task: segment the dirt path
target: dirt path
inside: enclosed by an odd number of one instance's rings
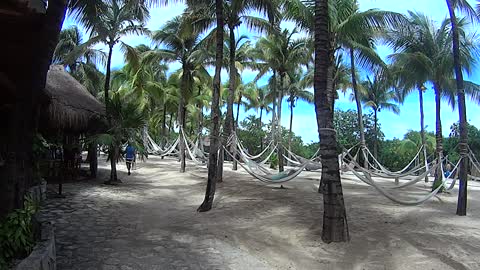
[[[42,217],[53,220],[56,224],[58,269],[249,269],[417,269],[480,269],[480,201],[480,182],[471,183],[469,198],[469,217],[455,217],[456,201],[456,190],[417,207],[398,206],[381,196],[373,189],[357,181],[350,174],[345,174],[343,184],[352,241],[347,244],[323,244],[320,239],[323,213],[321,195],[314,191],[320,174],[308,172],[285,185],[286,189],[278,189],[278,185],[266,185],[255,180],[243,171],[231,172],[229,164],[225,172],[225,182],[219,185],[213,212],[201,213],[195,211],[203,199],[206,180],[206,168],[189,164],[186,174],[178,173],[179,164],[171,159],[160,160],[154,156],[145,163],[140,163],[131,176],[127,176],[123,165],[119,166],[119,177],[125,182],[118,186],[106,186],[97,181],[67,184],[63,187],[68,198],[47,200]],[[406,189],[410,194],[424,194],[429,188],[422,183]],[[108,175],[107,165],[102,163],[101,177]]]

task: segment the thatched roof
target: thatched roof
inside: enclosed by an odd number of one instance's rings
[[[56,65],[52,65],[48,72],[45,90],[45,94],[48,96],[49,102],[45,117],[48,123],[48,128],[72,132],[86,132],[98,125],[100,119],[104,117],[105,113],[105,106],[89,93],[87,89],[75,79],[70,74],[64,70],[63,66]]]

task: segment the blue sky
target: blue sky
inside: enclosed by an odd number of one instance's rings
[[[396,115],[387,111],[379,112],[379,119],[384,133],[387,139],[400,138],[409,130],[420,130],[418,94],[413,93],[405,101],[401,108],[400,114]],[[377,0],[359,0],[361,10],[374,8],[405,13],[410,10],[426,13],[438,22],[442,21],[448,14],[445,1],[439,0],[405,0],[399,1]],[[304,142],[318,141],[318,137],[314,107],[299,100],[294,110],[293,132],[303,137]],[[147,24],[148,29],[157,30],[169,19],[183,11],[185,5],[179,4],[173,4],[168,6],[151,9],[151,18]],[[430,85],[424,97],[425,111],[425,123],[427,131],[434,131],[435,123],[435,107],[433,91]],[[442,102],[442,125],[444,135],[448,137],[450,126],[458,120],[458,110],[452,110],[446,102]],[[479,105],[472,102],[467,97],[467,120],[480,129],[480,114],[478,113]],[[349,100],[349,93],[345,96],[341,95],[335,107],[344,110],[355,109],[355,104]],[[133,46],[144,43],[150,44],[149,38],[140,36],[126,36],[121,41]],[[112,57],[112,68],[118,68],[124,65],[123,56],[117,46]],[[284,101],[282,113],[282,125],[288,128],[290,113],[288,106]],[[480,84],[480,66],[466,79]],[[251,81],[256,75],[255,71],[245,70],[242,75],[243,82]],[[253,39],[259,34],[250,32],[244,27],[240,27],[237,34],[245,34]],[[379,54],[385,58],[390,52],[387,48],[379,47]],[[247,115],[256,114],[253,110],[245,112],[241,109],[240,120]],[[76,23],[67,17],[64,23],[64,28]],[[227,78],[227,73],[222,71],[222,82]],[[179,69],[179,64],[172,64],[171,69]],[[291,28],[291,24],[285,22],[284,27]],[[266,80],[260,80],[259,85],[265,84]],[[475,0],[468,0],[474,6]],[[270,114],[263,118],[271,118]]]

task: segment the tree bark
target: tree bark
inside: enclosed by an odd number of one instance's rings
[[[262,128],[262,121],[263,107],[260,108],[259,125],[260,123],[259,128]],[[261,138],[260,143],[260,152],[263,151],[264,146],[263,139],[265,138]]]
[[[378,126],[377,128],[378,122],[378,112],[376,108],[374,111],[374,134],[375,138],[374,145],[374,156],[377,160],[378,154]]]
[[[273,107],[272,112],[271,133],[272,131],[272,141],[276,142],[277,139],[276,134],[276,109],[277,101],[276,96],[277,92],[276,85],[276,72],[277,71],[273,70],[272,81],[272,87],[271,91],[272,91],[273,102],[272,107]]]
[[[292,134],[293,116],[294,101],[294,97],[292,94],[290,97],[290,120],[289,131],[288,146],[289,154],[288,154],[291,160],[292,157],[290,153],[291,151],[291,146]]]
[[[420,122],[421,128],[420,133],[421,137],[421,141],[423,149],[423,158],[424,164],[427,164],[429,162],[425,159],[427,159],[426,150],[426,139],[425,134],[424,115],[424,109],[423,96],[423,92],[422,88],[419,87],[419,96],[420,116]],[[425,183],[428,183],[429,179],[427,174],[425,177]],[[427,166],[424,170],[428,170]]]
[[[352,79],[352,88],[354,95],[356,104],[357,112],[357,120],[359,129],[361,152],[365,153],[365,149],[366,145],[365,139],[363,119],[363,113],[356,80],[355,69],[354,52],[353,48],[350,48],[351,73]],[[366,155],[364,154],[364,168],[368,168],[368,161]]]
[[[97,143],[95,142],[90,142],[88,148],[88,154],[89,164],[90,174],[91,178],[96,178],[97,176],[98,166],[97,147]]]
[[[113,51],[113,44],[110,44],[108,45],[109,49],[107,61],[106,71],[104,89],[104,97],[105,101],[107,118],[108,118],[110,122],[109,113],[109,95],[111,72],[111,62]]]
[[[239,96],[237,110],[236,115],[234,129],[234,131],[235,133],[238,128],[239,114],[240,110],[240,106],[242,98],[242,97],[241,93]],[[237,157],[237,147],[236,143],[233,143],[232,146],[232,152],[234,157]],[[234,159],[232,163],[233,163],[233,166],[232,168],[235,172],[238,168],[238,165],[236,160]],[[235,135],[236,137],[236,134]]]
[[[279,172],[283,172],[284,170],[284,164],[283,151],[284,153],[283,144],[283,129],[281,123],[281,116],[282,104],[284,89],[285,73],[281,71],[280,76],[280,89],[278,97],[277,115],[278,137],[278,143],[277,152],[278,158]]]
[[[440,85],[436,82],[434,82],[435,99],[436,113],[436,135],[435,133],[436,141],[436,152],[437,162],[441,162],[443,158],[443,137],[442,133],[441,112],[441,92]],[[440,166],[438,166],[435,173],[435,178],[433,183],[432,190],[436,189],[442,182],[442,171]]]
[[[223,29],[224,25],[223,10],[223,0],[215,0],[217,26],[216,39],[216,49],[215,72],[213,86],[213,92],[211,112],[212,120],[212,125],[210,137],[210,144],[208,173],[208,177],[205,197],[203,202],[196,211],[202,212],[208,211],[212,208],[215,192],[217,178],[216,177],[218,163],[219,145],[220,121],[220,109],[219,105],[221,82],[221,73],[223,54]]]
[[[453,2],[452,0],[447,0],[448,9],[449,11],[453,37],[453,50],[454,66],[455,70],[457,91],[459,115],[459,122],[460,136],[459,147],[460,157],[466,157],[468,154],[468,136],[466,112],[465,93],[463,77],[460,56],[460,51],[459,34]],[[467,208],[467,195],[468,165],[468,159],[464,158],[460,161],[459,174],[460,181],[456,215],[465,216]]]
[[[185,129],[186,123],[185,125],[186,115],[186,103],[185,96],[188,91],[187,88],[188,83],[188,79],[187,75],[189,71],[187,67],[188,64],[185,59],[182,63],[183,72],[180,90],[181,91],[179,100],[178,113],[178,123],[180,131],[180,140],[179,144],[180,152],[180,161],[181,163],[180,172],[183,173],[185,172],[186,164],[186,148],[185,139],[186,141],[185,134]]]
[[[346,213],[344,202],[341,182],[339,168],[338,156],[336,150],[336,134],[334,131],[331,102],[333,91],[332,87],[333,65],[333,53],[329,28],[329,23],[328,0],[315,0],[315,61],[314,88],[315,108],[317,119],[317,123],[320,141],[320,152],[322,164],[322,185],[318,188],[323,189],[324,207],[322,239],[325,243],[349,241],[349,236]]]

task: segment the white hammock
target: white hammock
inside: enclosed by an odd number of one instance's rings
[[[236,136],[235,139],[237,142],[237,148],[241,149],[244,154],[250,159],[256,159],[262,156],[266,153],[265,152],[269,150],[270,147],[273,143],[273,141],[269,141],[271,142],[266,146],[262,152],[258,154],[253,156],[247,153],[246,149],[243,145],[240,140],[236,139],[238,138]]]
[[[398,171],[390,171],[379,162],[370,151],[369,149],[365,147],[362,151],[364,157],[368,162],[371,167],[376,168],[376,164],[379,168],[379,171],[385,175],[392,177],[401,177],[409,175],[418,171],[424,168],[428,170],[428,162],[427,164],[426,162],[424,166],[418,168],[416,167],[411,170],[407,172],[406,170],[413,164],[418,157],[422,151],[424,147],[422,145],[414,157],[405,167]],[[367,154],[371,157],[375,164],[373,164],[371,164],[367,155]],[[427,157],[425,157],[426,161]]]
[[[242,154],[242,159],[244,159],[246,166],[238,160],[225,148],[224,148],[229,155],[246,171],[252,176],[261,181],[267,183],[283,183],[292,180],[302,172],[304,168],[307,164],[305,164],[301,167],[294,170],[290,170],[280,173],[276,174],[272,174],[266,173],[263,175],[254,172],[254,168],[263,168],[252,161],[247,159]]]
[[[428,200],[437,194],[442,187],[446,182],[446,180],[443,181],[441,185],[424,197],[421,198],[416,200],[402,200],[396,197],[377,184],[367,173],[363,176],[359,173],[355,171],[353,167],[349,164],[346,164],[346,167],[360,180],[369,185],[373,187],[381,194],[392,201],[399,204],[407,206],[413,206],[421,204]]]

